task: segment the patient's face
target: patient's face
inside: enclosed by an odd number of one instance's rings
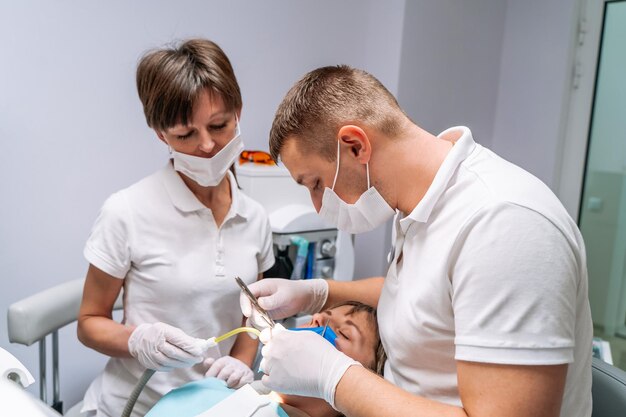
[[[310,323],[302,327],[315,327],[328,325],[337,335],[336,342],[337,349],[366,366],[370,367],[374,366],[378,337],[373,317],[365,311],[351,312],[354,306],[346,305],[333,308],[314,315]],[[291,395],[279,394],[285,404],[296,408],[296,413],[292,414],[293,410],[284,408],[290,416],[300,416],[299,412],[304,412],[309,417],[323,417],[339,415],[331,406],[322,399]]]
[[[374,363],[378,338],[373,317],[368,313],[364,311],[352,312],[354,306],[345,305],[330,309],[314,315],[310,324],[302,327],[314,327],[327,325],[337,334],[336,343],[336,348],[348,356],[358,361],[367,367],[372,367]]]

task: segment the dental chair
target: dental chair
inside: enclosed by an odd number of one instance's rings
[[[9,307],[7,316],[9,341],[27,346],[38,342],[39,352],[39,376],[40,400],[47,404],[47,369],[46,358],[47,348],[46,341],[51,335],[52,365],[52,381],[53,391],[52,408],[62,414],[63,403],[60,398],[59,365],[59,354],[58,331],[63,327],[77,320],[83,289],[84,279],[77,279],[40,292],[14,303]],[[82,402],[74,406],[64,415],[74,417],[79,415]],[[122,293],[114,305],[115,310],[122,309]]]
[[[626,415],[626,372],[599,359],[594,357],[592,360],[592,392],[593,404],[592,417],[622,417]]]

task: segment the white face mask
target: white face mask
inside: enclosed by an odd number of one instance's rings
[[[232,164],[236,161],[244,146],[240,134],[240,129],[238,119],[236,125],[235,137],[222,149],[215,155],[210,158],[205,158],[181,153],[171,149],[174,162],[174,168],[196,182],[200,185],[205,187],[218,185]]]
[[[326,187],[323,196],[321,209],[319,213],[322,218],[334,225],[340,230],[350,233],[363,233],[374,229],[382,224],[393,216],[395,212],[375,188],[370,186],[369,169],[369,165],[366,164],[367,179],[368,189],[359,198],[354,204],[349,204],[342,200],[334,191],[335,185],[338,177],[340,158],[340,143],[338,140],[337,163],[337,167],[332,189]]]

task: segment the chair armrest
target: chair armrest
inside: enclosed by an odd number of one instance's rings
[[[8,321],[8,333],[10,342],[23,344],[29,346],[54,331],[76,320],[78,316],[83,291],[84,279],[76,279],[40,292],[16,302],[9,306],[7,317]],[[122,293],[115,303],[114,309],[120,309],[122,305]]]
[[[624,410],[626,410],[626,372],[616,367],[606,363],[595,357],[592,360],[592,375],[593,379],[592,384],[593,408],[592,417],[603,417],[623,415]]]

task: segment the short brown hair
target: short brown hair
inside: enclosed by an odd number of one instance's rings
[[[242,104],[240,89],[230,62],[228,58],[220,47],[212,41],[204,39],[189,39],[177,46],[149,51],[141,59],[138,65],[136,77],[138,93],[143,106],[148,126],[158,130],[164,130],[178,124],[186,125],[191,117],[195,100],[203,90],[208,90],[209,94],[218,94],[222,99],[228,111],[241,110]]]
[[[377,319],[377,313],[376,309],[369,305],[356,301],[347,301],[333,306],[331,309],[343,306],[349,306],[353,307],[346,313],[349,315],[360,312],[365,312],[368,316],[368,320],[375,331],[375,346],[374,363],[372,364],[370,369],[380,376],[383,376],[384,367],[387,357],[380,337]]]
[[[349,123],[364,123],[391,137],[398,135],[404,113],[391,93],[373,76],[367,72],[344,65],[319,68],[308,73],[290,89],[278,108],[270,131],[269,146],[272,157],[277,161],[286,139],[297,136],[305,151],[312,151],[332,161],[336,158],[336,145],[335,136],[341,125]]]

